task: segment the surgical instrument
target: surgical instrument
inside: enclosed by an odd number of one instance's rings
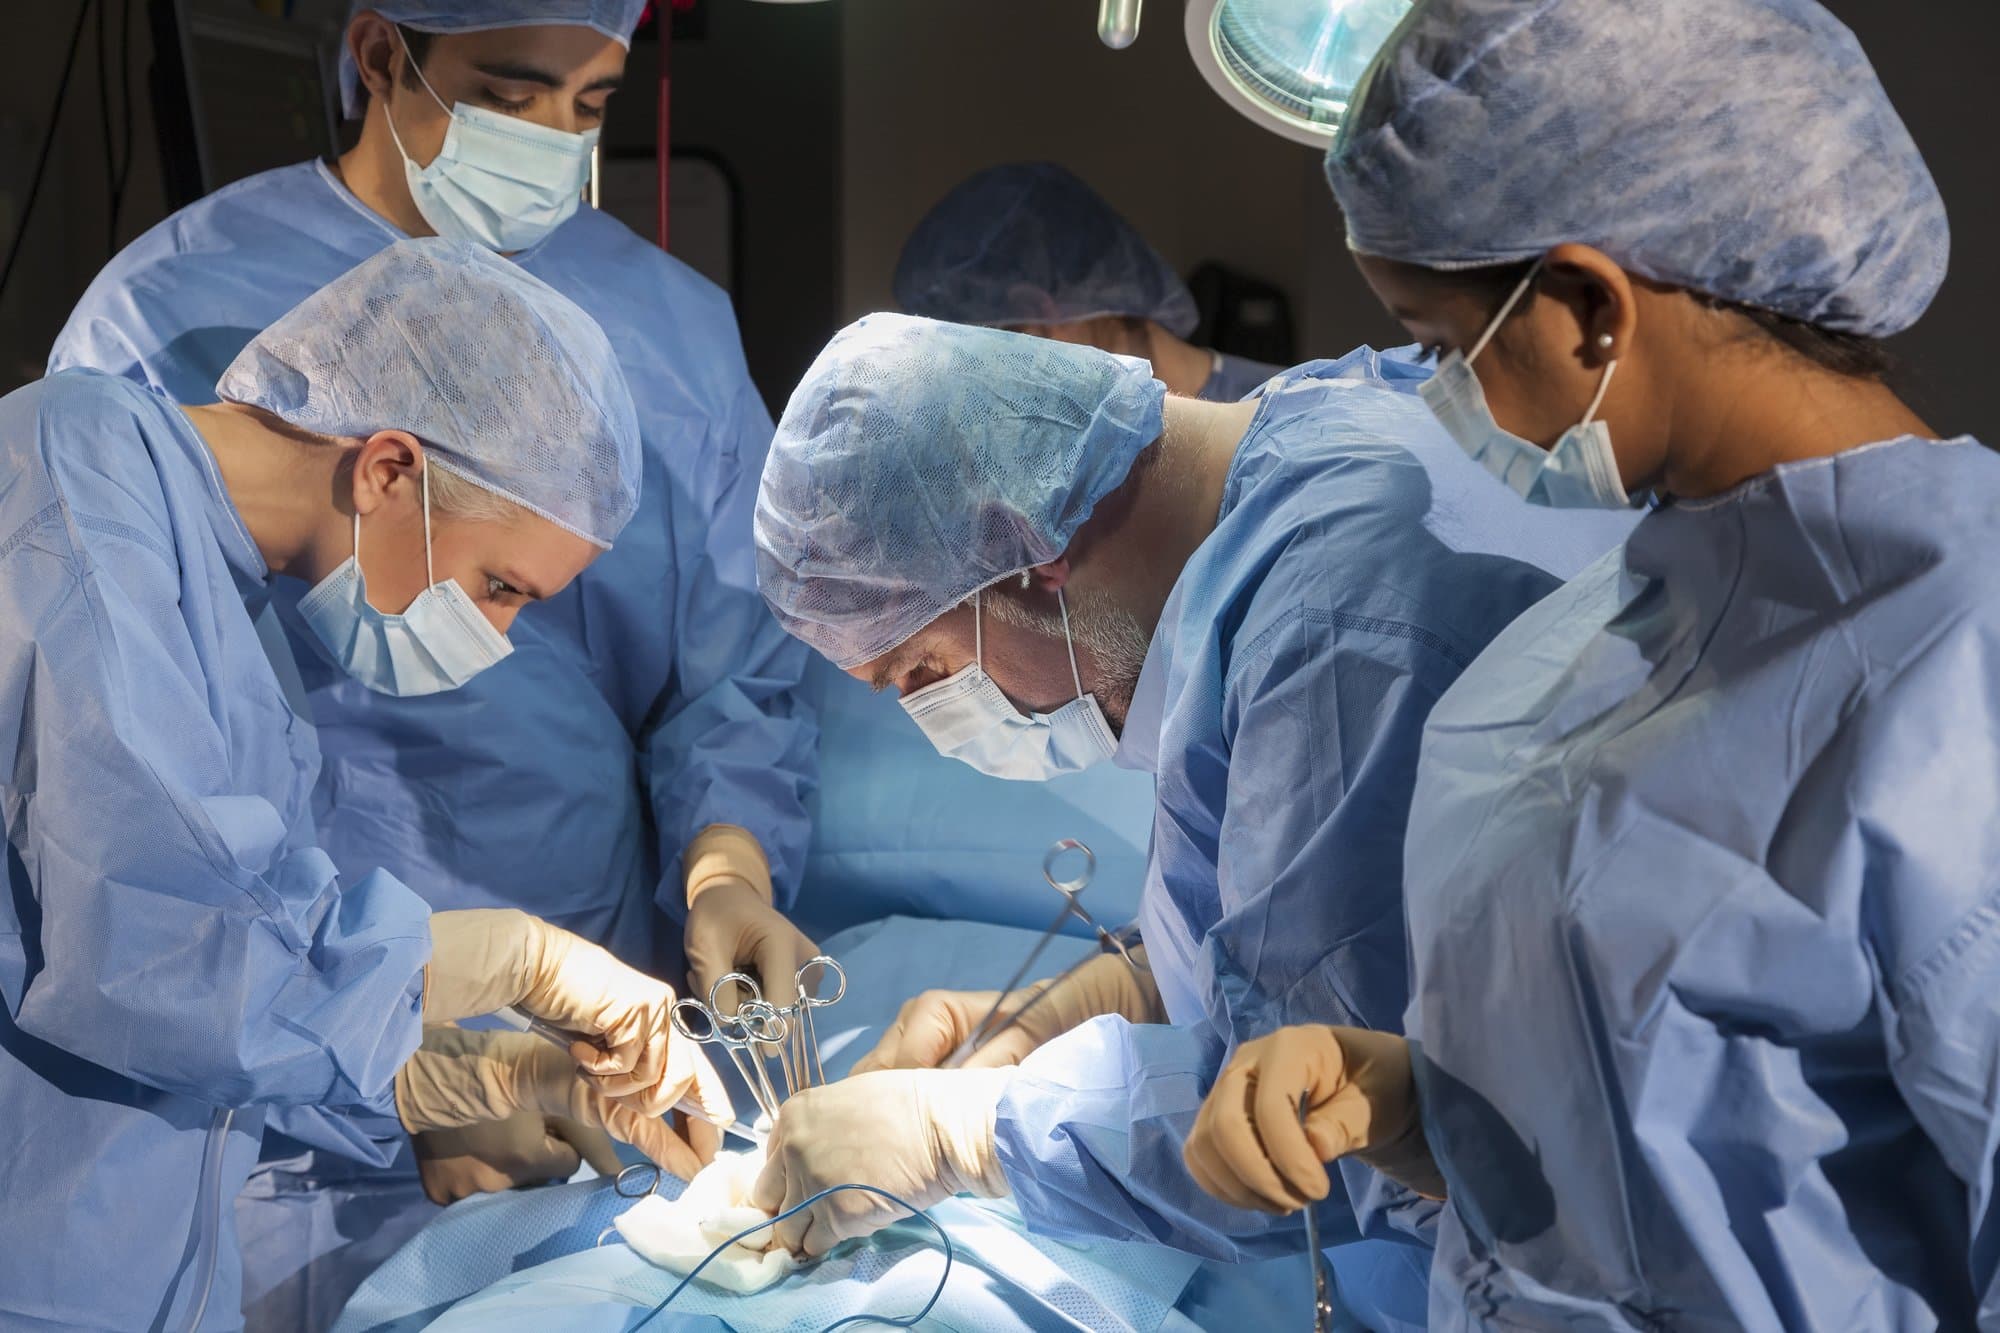
[[[1009,995],[1018,989],[1046,948],[1074,916],[1096,928],[1097,924],[1082,907],[1078,899],[1094,876],[1096,861],[1092,850],[1079,840],[1065,838],[1058,841],[1045,853],[1042,868],[1044,880],[1063,897],[1063,906],[1038,939],[1016,970],[1000,988],[993,1004],[968,1036],[944,1063],[943,1067],[955,1068],[994,1035],[992,1030],[1001,1008]],[[1084,859],[1080,874],[1070,880],[1057,879],[1056,872],[1062,857],[1078,854]]]
[[[1329,1296],[1324,1257],[1320,1245],[1318,1222],[1314,1211],[1315,1205],[1310,1200],[1302,1210],[1307,1240],[1307,1254],[1312,1270],[1314,1319],[1314,1333],[1331,1333],[1333,1326],[1333,1308]],[[1302,1130],[1305,1125],[1310,1111],[1310,1095],[1306,1094],[1301,1096],[1298,1106],[1298,1117]]]
[[[597,1042],[582,1034],[557,1026],[509,1005],[490,1015],[511,1030],[530,1033],[566,1051],[575,1043],[597,1046]],[[725,1135],[734,1135],[755,1146],[763,1146],[764,1138],[755,1132],[734,1122],[723,1122],[708,1114],[691,1094],[678,1102],[670,1109],[691,1119],[706,1123]]]
[[[1013,1027],[1042,1000],[1103,953],[1116,953],[1135,971],[1148,970],[1146,965],[1130,951],[1139,944],[1137,925],[1129,925],[1114,932],[1098,928],[1100,953],[1085,956],[1033,992],[1021,1005],[976,1038],[970,1037],[948,1058],[943,1067],[955,1069],[979,1049]],[[1004,992],[994,1007],[996,1012],[1007,996]]]

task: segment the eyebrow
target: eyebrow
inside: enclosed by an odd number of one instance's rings
[[[507,62],[475,62],[474,69],[478,72],[492,78],[508,81],[530,83],[550,89],[560,89],[563,84],[562,78],[545,70],[530,65]],[[580,91],[584,93],[599,91],[615,90],[622,85],[622,76],[608,75],[595,80]]]

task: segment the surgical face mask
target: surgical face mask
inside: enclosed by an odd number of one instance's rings
[[[1616,358],[1607,363],[1596,394],[1581,420],[1547,450],[1504,430],[1494,418],[1471,364],[1485,349],[1539,273],[1540,263],[1522,280],[1468,355],[1454,351],[1443,358],[1432,377],[1417,390],[1441,423],[1468,455],[1529,502],[1563,508],[1626,508],[1631,504],[1619,473],[1607,423],[1593,419],[1602,403],[1617,365]]]
[[[942,754],[961,760],[992,776],[1021,780],[1043,780],[1086,768],[1112,756],[1118,746],[1096,698],[1082,691],[1063,593],[1057,590],[1077,698],[1052,714],[1023,715],[983,670],[983,629],[978,594],[974,594],[976,662],[951,676],[903,698],[901,704]]]
[[[431,566],[431,538],[427,462],[422,483],[428,585],[402,614],[390,615],[369,605],[358,553],[360,515],[354,518],[354,554],[301,599],[299,613],[338,666],[369,689],[391,696],[413,697],[454,689],[510,654],[512,645],[479,611],[454,578],[438,584]]]
[[[600,132],[568,133],[463,103],[446,108],[451,122],[438,157],[426,167],[419,167],[403,147],[391,115],[388,129],[403,160],[413,202],[427,223],[442,237],[510,254],[541,242],[577,211]],[[404,46],[411,70],[440,107],[444,105]]]

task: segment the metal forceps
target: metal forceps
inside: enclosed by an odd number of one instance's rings
[[[718,980],[707,1003],[690,997],[676,1000],[671,1009],[671,1022],[677,1035],[700,1044],[722,1046],[766,1117],[774,1120],[781,1100],[772,1084],[759,1046],[784,1042],[790,1027],[776,1009],[763,1002],[754,980],[742,974],[730,974]],[[732,983],[743,985],[750,997],[729,1014],[718,1013],[715,1004],[722,986]]]
[[[490,1015],[512,1030],[530,1033],[566,1051],[578,1041],[588,1045],[598,1045],[591,1037],[555,1025],[510,1005]],[[735,1123],[723,1123],[707,1113],[692,1094],[675,1103],[671,1110],[687,1117],[710,1125],[723,1134],[732,1134],[760,1147],[765,1140]]]
[[[1308,1202],[1303,1211],[1307,1242],[1307,1254],[1312,1272],[1314,1321],[1313,1326],[1315,1333],[1332,1333],[1334,1313],[1329,1294],[1324,1259],[1320,1243],[1318,1225],[1313,1203]],[[1309,1095],[1302,1095],[1298,1105],[1298,1119],[1303,1129],[1311,1109]]]
[[[956,1068],[989,1041],[1012,1026],[1046,989],[1005,1019],[1000,1018],[1002,1008],[1032,970],[1040,956],[1073,916],[1096,930],[1101,947],[1125,955],[1128,962],[1133,961],[1123,945],[1085,910],[1078,899],[1093,878],[1096,866],[1094,854],[1082,841],[1065,838],[1055,843],[1044,856],[1042,869],[1045,881],[1063,897],[1063,906],[1017,969],[999,991],[995,1001],[965,1040],[943,1061],[943,1068]],[[1059,879],[1056,873],[1065,856],[1081,856],[1081,872],[1072,879]]]
[[[798,968],[794,977],[797,997],[793,1006],[781,1011],[791,1022],[796,1064],[804,1087],[822,1086],[826,1083],[812,1010],[838,1003],[844,996],[848,984],[844,970],[837,961],[827,955],[816,955]],[[833,994],[825,997],[815,996],[809,977],[822,978],[830,973],[834,980]]]

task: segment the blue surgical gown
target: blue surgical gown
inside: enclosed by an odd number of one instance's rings
[[[1281,367],[1219,352],[1212,354],[1214,361],[1212,372],[1196,397],[1209,401],[1232,402],[1242,399],[1282,372]]]
[[[1779,468],[1712,499],[1670,504],[1645,518],[1626,546],[1518,620],[1463,675],[1428,723],[1405,855],[1415,983],[1409,1018],[1428,1134],[1450,1187],[1435,1267],[1435,1328],[2000,1329],[2000,1210],[2000,687],[2000,460],[1973,442],[1900,440]]]
[[[271,594],[325,759],[314,808],[326,849],[345,873],[390,866],[438,909],[516,906],[602,943],[639,966],[670,972],[678,965],[678,938],[655,940],[656,914],[685,919],[679,849],[708,824],[746,827],[768,854],[781,907],[792,904],[810,831],[805,802],[816,776],[814,715],[795,694],[809,651],[779,628],[754,590],[750,513],[772,426],[746,370],[727,296],[612,218],[587,208],[516,260],[596,317],[620,353],[638,409],[645,453],[641,508],[615,544],[557,597],[525,609],[513,627],[511,657],[453,692],[403,700],[368,691],[330,662],[295,613],[304,585],[280,578]],[[134,241],[94,281],[55,344],[50,367],[89,366],[132,378],[181,403],[210,403],[218,376],[251,337],[297,302],[403,235],[353,196],[324,164],[310,162],[251,177],[182,210]],[[421,1195],[392,1181],[344,1182],[358,1170],[322,1155],[288,1159],[283,1180],[258,1182],[303,1257],[377,1230]],[[272,1118],[289,1135],[380,1167],[393,1149],[348,1122],[309,1110]],[[278,1263],[287,1246],[260,1236],[250,1252]],[[302,1190],[338,1181],[339,1201],[308,1201]],[[343,1294],[315,1277],[314,1309]],[[288,1272],[252,1275],[252,1300]],[[357,1202],[378,1186],[389,1194],[376,1212]]]
[[[1056,1233],[1155,1240],[1213,1257],[1243,1259],[1299,1252],[1302,1223],[1229,1208],[1201,1192],[1183,1167],[1181,1149],[1204,1094],[1235,1045],[1289,1023],[1348,1023],[1399,1031],[1407,990],[1401,893],[1402,833],[1423,721],[1436,700],[1503,625],[1629,531],[1631,516],[1529,507],[1464,456],[1410,389],[1428,372],[1367,350],[1293,370],[1266,390],[1229,473],[1218,525],[1185,567],[1168,600],[1122,737],[1120,759],[1157,772],[1157,805],[1140,922],[1172,1027],[1097,1019],[1032,1054],[1001,1104],[996,1130],[1003,1169],[1030,1224]],[[1327,1242],[1421,1234],[1433,1209],[1354,1166],[1320,1212]],[[1423,1264],[1387,1269],[1400,1291],[1374,1297],[1422,1323]]]
[[[428,910],[416,895],[382,872],[341,881],[314,837],[309,798],[319,762],[311,732],[288,707],[251,620],[268,575],[201,439],[177,407],[121,378],[73,371],[0,399],[0,784],[9,892],[0,907],[0,1327],[181,1328],[209,1263],[216,1269],[203,1329],[239,1325],[236,1245],[227,1205],[255,1162],[265,1108],[316,1104],[389,1117],[394,1072],[419,1041],[422,966],[429,956]]]

